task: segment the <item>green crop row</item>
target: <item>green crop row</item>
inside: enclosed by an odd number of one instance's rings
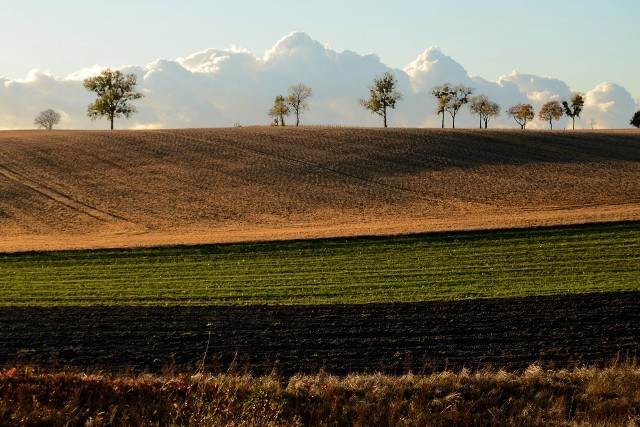
[[[616,291],[640,291],[640,222],[520,230],[446,233],[378,238],[359,238],[117,250],[75,251],[0,254],[0,304],[7,306],[136,305],[344,304],[385,302],[409,302]]]

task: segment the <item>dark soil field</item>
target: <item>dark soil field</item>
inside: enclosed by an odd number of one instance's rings
[[[337,374],[357,372],[418,373],[445,368],[478,368],[490,365],[514,370],[523,369],[538,361],[547,366],[603,365],[616,358],[638,357],[640,349],[640,292],[406,304],[255,307],[116,307],[0,308],[0,365],[21,361],[56,367],[94,368],[115,371],[130,369],[158,372],[166,368],[197,369],[206,355],[205,369],[216,372],[247,369],[254,374],[268,373],[275,368],[284,375],[325,371]]]

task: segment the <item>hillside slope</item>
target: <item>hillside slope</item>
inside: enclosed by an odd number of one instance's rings
[[[254,128],[132,131],[0,131],[0,251],[138,246],[396,233],[542,225],[640,219],[640,131],[551,131],[314,128]]]

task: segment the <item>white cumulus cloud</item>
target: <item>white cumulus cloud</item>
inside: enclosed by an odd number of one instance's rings
[[[138,88],[146,96],[135,102],[139,112],[130,119],[116,119],[116,128],[162,128],[230,126],[238,122],[245,125],[270,123],[267,113],[276,95],[286,93],[288,86],[303,83],[314,88],[309,110],[302,118],[302,124],[373,126],[381,126],[380,118],[362,109],[356,100],[366,96],[374,77],[388,71],[396,74],[403,99],[389,115],[389,126],[440,126],[440,118],[435,113],[436,102],[428,93],[433,86],[447,82],[475,87],[475,94],[484,93],[501,106],[502,112],[515,103],[530,102],[537,112],[546,101],[569,99],[572,90],[567,83],[559,79],[512,72],[493,82],[478,76],[470,76],[464,67],[435,47],[428,48],[402,70],[389,68],[375,55],[361,55],[351,51],[337,52],[300,31],[286,36],[261,56],[241,48],[209,49],[176,59],[159,59],[145,66],[133,65],[119,68],[124,72],[137,74]],[[33,128],[33,119],[41,111],[52,108],[62,113],[63,118],[59,128],[108,128],[107,120],[90,121],[86,115],[86,107],[95,97],[81,86],[83,79],[99,73],[104,67],[95,65],[84,68],[65,77],[56,77],[46,71],[34,70],[23,79],[0,78],[0,129]],[[585,109],[575,126],[587,128],[589,119],[594,120],[599,128],[625,128],[638,105],[629,92],[614,83],[603,83],[586,93]],[[478,122],[465,107],[456,118],[456,127],[476,127]],[[503,115],[489,124],[493,127],[519,127],[512,119]],[[536,119],[527,127],[544,128],[547,124]],[[554,128],[567,127],[568,119],[564,118]],[[450,127],[451,119],[447,115],[445,124]]]

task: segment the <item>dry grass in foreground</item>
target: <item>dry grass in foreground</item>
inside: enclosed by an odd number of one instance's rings
[[[489,369],[478,371],[443,372],[417,376],[351,375],[342,378],[320,373],[313,376],[295,375],[285,384],[276,376],[258,378],[247,375],[184,374],[164,376],[91,375],[65,372],[41,372],[32,368],[13,368],[0,371],[0,425],[57,425],[82,426],[125,425],[269,426],[326,425],[387,426],[419,425],[424,426],[503,425],[564,426],[601,425],[636,426],[640,424],[640,367],[634,362],[612,364],[606,368],[577,368],[572,370],[548,371],[535,364],[519,374]]]

